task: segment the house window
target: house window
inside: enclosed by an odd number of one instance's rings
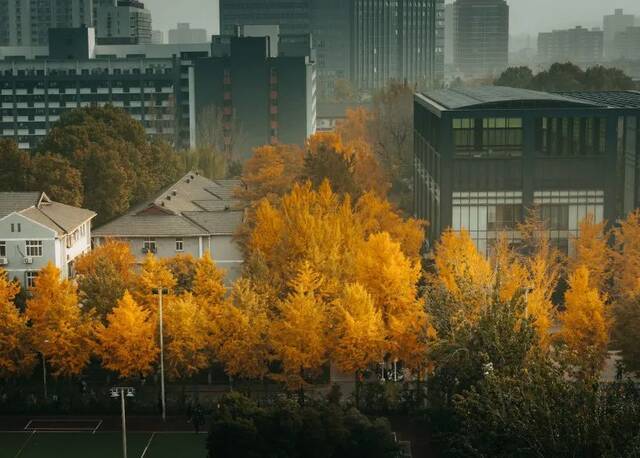
[[[156,240],[152,238],[146,238],[143,243],[143,253],[156,253],[157,251]]]
[[[4,241],[0,241],[0,257],[6,257],[6,242]]]
[[[176,240],[176,252],[183,252],[184,250],[184,246],[183,239],[181,238],[177,239]]]
[[[21,232],[21,223],[17,223],[17,224],[12,223],[11,226],[11,232]]]
[[[39,272],[35,271],[28,271],[25,273],[26,287],[30,289],[34,287],[35,287],[35,280]]]
[[[43,253],[43,242],[41,241],[26,241],[26,256],[29,257],[41,257]]]

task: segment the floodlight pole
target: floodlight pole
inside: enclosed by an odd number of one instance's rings
[[[159,333],[160,355],[161,400],[162,416],[163,423],[166,421],[166,407],[165,388],[164,365],[164,356],[163,333],[163,294],[164,292],[162,286],[153,291],[155,294],[156,290],[159,297]]]

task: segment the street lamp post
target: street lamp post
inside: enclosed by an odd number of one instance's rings
[[[168,294],[168,290],[165,288],[157,288],[152,290],[153,294],[157,294],[159,298],[159,333],[160,355],[161,402],[162,414],[162,420],[166,422],[166,405],[165,390],[164,367],[164,356],[163,333],[163,294]]]
[[[112,398],[116,398],[120,397],[121,401],[122,428],[123,456],[125,458],[127,458],[127,448],[126,425],[126,415],[125,400],[125,396],[131,398],[135,396],[135,389],[131,387],[115,387],[111,389],[111,394]]]
[[[48,398],[47,375],[46,368],[46,362],[45,355],[44,351],[42,352],[41,353],[42,360],[43,376],[43,384],[44,396],[45,402]],[[49,340],[45,340],[44,343],[47,344],[49,343]]]

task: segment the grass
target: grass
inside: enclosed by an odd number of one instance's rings
[[[77,433],[37,432],[35,433],[0,433],[0,458],[83,458],[87,457],[98,458],[116,458],[122,456],[122,434],[117,432]],[[128,450],[128,458],[141,458],[144,452],[144,458],[172,458],[180,456],[192,458],[206,458],[206,434],[184,433],[145,433],[135,432],[127,434]]]

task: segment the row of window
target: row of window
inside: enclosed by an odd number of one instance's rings
[[[155,238],[145,238],[143,242],[143,253],[157,253],[157,243]],[[184,242],[183,238],[175,238],[175,252],[184,252]]]
[[[519,239],[518,226],[523,220],[523,204],[521,192],[469,192],[465,193],[454,193],[452,204],[452,230],[467,230],[481,252],[486,253],[497,239],[499,233],[504,233],[510,241]],[[604,220],[604,191],[544,191],[534,193],[534,203],[549,232],[550,239],[561,249],[566,252],[570,252],[573,238],[578,235],[580,223],[590,214],[598,224]]]
[[[25,256],[30,257],[42,257],[43,253],[43,241],[29,241],[29,240],[25,242]],[[0,241],[0,258],[7,258],[7,246],[6,241]]]

